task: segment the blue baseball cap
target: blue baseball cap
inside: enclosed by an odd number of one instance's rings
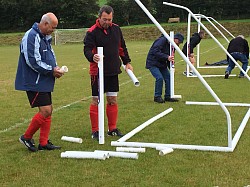
[[[174,39],[178,39],[180,43],[183,43],[184,39],[184,37],[181,33],[177,33],[174,35]]]

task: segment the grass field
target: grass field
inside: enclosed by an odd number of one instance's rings
[[[175,149],[173,153],[163,156],[158,156],[158,151],[148,148],[145,153],[140,153],[138,160],[111,158],[104,161],[88,159],[83,160],[77,159],[60,159],[60,153],[69,150],[93,151],[98,150],[116,150],[109,143],[118,138],[105,137],[105,144],[101,145],[91,139],[91,132],[88,112],[91,94],[88,71],[88,63],[82,53],[82,44],[54,46],[59,66],[67,65],[70,71],[57,81],[53,95],[53,102],[54,110],[50,138],[54,144],[63,146],[61,150],[31,153],[19,143],[18,139],[24,132],[30,120],[38,109],[30,109],[25,92],[14,91],[14,82],[19,52],[18,46],[6,46],[0,47],[0,68],[3,70],[0,75],[0,99],[1,103],[0,128],[0,186],[112,186],[196,186],[201,187],[218,186],[241,187],[250,185],[250,167],[249,160],[250,156],[249,121],[236,148],[233,153],[184,150]],[[134,87],[128,76],[123,72],[120,76],[120,90],[118,98],[119,110],[118,128],[126,134],[144,122],[171,107],[174,111],[153,123],[127,141],[219,146],[227,146],[227,127],[226,116],[219,106],[211,106],[186,105],[184,101],[214,101],[213,98],[197,78],[187,78],[181,74],[185,67],[185,63],[176,54],[175,93],[183,95],[179,103],[171,103],[157,104],[153,102],[154,80],[149,71],[145,69],[145,61],[147,53],[152,41],[134,42],[127,42],[135,74],[141,83],[140,87]],[[248,80],[231,77],[227,80],[222,77],[204,78],[223,102],[250,103],[249,97],[250,85]],[[201,64],[214,62],[226,58],[223,53],[211,39],[205,39],[201,44]],[[233,134],[237,130],[248,108],[244,107],[228,107],[232,118],[232,124]],[[70,143],[59,140],[63,136],[83,137],[83,144]],[[224,74],[225,68],[219,69],[198,69],[203,74]],[[237,67],[232,74],[240,74]],[[38,132],[34,138],[38,144]]]

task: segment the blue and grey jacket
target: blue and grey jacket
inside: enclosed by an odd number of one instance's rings
[[[15,84],[15,89],[18,90],[28,91],[47,92],[52,92],[54,88],[55,78],[53,75],[53,70],[57,65],[55,55],[51,45],[52,36],[48,35],[43,35],[40,31],[38,27],[38,23],[34,23],[31,29],[27,31],[22,39],[20,46],[20,53],[17,70]]]

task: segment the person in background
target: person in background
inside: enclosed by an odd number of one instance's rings
[[[107,102],[106,107],[106,113],[108,120],[108,130],[107,135],[111,136],[115,136],[122,137],[123,135],[117,127],[118,113],[118,108],[117,97],[119,90],[119,81],[118,76],[121,72],[120,65],[121,67],[121,60],[126,67],[126,69],[134,70],[130,63],[131,62],[122,32],[119,26],[112,22],[114,13],[113,7],[105,5],[100,8],[96,22],[88,31],[84,39],[84,54],[87,59],[90,63],[90,71],[92,94],[92,101],[90,105],[89,111],[91,124],[92,128],[92,138],[98,140],[99,140],[98,117],[98,97],[99,93],[98,84],[98,61],[100,60],[100,56],[97,53],[97,47],[103,47],[103,53],[104,57],[103,61],[104,75],[104,91],[106,94],[106,98]]]
[[[235,61],[239,60],[242,64],[242,68],[245,72],[247,71],[249,55],[249,46],[247,41],[244,37],[243,35],[240,35],[235,38],[231,40],[228,46],[227,50],[230,55],[235,59]],[[229,63],[229,64],[225,72],[225,79],[228,79],[231,72],[234,68],[235,67],[235,63],[227,56],[227,60]],[[244,78],[244,75],[242,71],[241,71],[238,77],[240,78]]]
[[[205,31],[202,30],[198,33],[194,33],[190,39],[190,42],[187,50],[187,41],[184,45],[182,51],[187,57],[189,57],[190,62],[194,65],[195,65],[196,60],[194,55],[194,51],[193,51],[196,46],[201,42],[201,40],[205,38]],[[189,76],[193,76],[194,74],[191,69],[190,73],[189,71]],[[185,71],[184,70],[183,75],[187,75],[187,71]]]
[[[147,56],[146,63],[146,69],[150,69],[149,70],[155,79],[155,81],[154,102],[160,103],[164,103],[165,101],[170,102],[176,102],[179,100],[172,98],[170,98],[170,74],[169,70],[171,61],[174,61],[174,57],[170,53],[170,43],[164,35],[162,35],[157,39],[155,40],[150,49]],[[177,32],[174,36],[174,42],[179,46],[182,42],[183,44],[184,37],[182,34],[178,33]],[[165,82],[165,92],[164,99],[162,98],[163,82]]]
[[[38,107],[39,112],[35,114],[25,132],[19,139],[20,142],[31,151],[34,152],[38,150],[49,150],[60,149],[60,146],[53,145],[49,138],[51,122],[52,108],[52,98],[51,94],[54,88],[55,78],[60,78],[63,74],[57,64],[54,52],[51,45],[51,35],[58,25],[58,18],[52,13],[50,12],[43,15],[39,23],[34,23],[31,29],[27,31],[22,39],[20,46],[20,52],[15,82],[15,90],[27,91],[26,92],[31,108]],[[33,136],[39,128],[40,130],[40,135],[38,148],[36,148],[33,138]]]

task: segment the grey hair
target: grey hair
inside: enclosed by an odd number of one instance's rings
[[[244,36],[242,35],[238,35],[238,37],[240,37],[244,39]]]
[[[40,22],[49,22],[47,23],[51,24],[51,20],[49,16],[47,15],[49,14],[44,14],[41,19]]]
[[[108,5],[105,5],[101,7],[98,13],[98,16],[101,17],[102,13],[105,12],[108,14],[112,13],[112,15],[114,15],[114,11],[112,7]]]

